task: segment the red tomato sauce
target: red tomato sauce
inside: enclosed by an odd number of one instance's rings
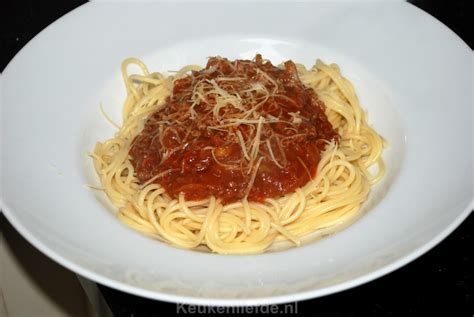
[[[169,196],[175,198],[182,192],[186,200],[199,200],[214,196],[226,203],[234,202],[246,197],[251,201],[261,202],[268,198],[276,198],[302,187],[315,176],[321,153],[329,140],[339,141],[339,137],[330,124],[324,112],[325,107],[311,88],[306,88],[298,77],[295,64],[291,61],[284,62],[284,68],[277,68],[257,54],[255,61],[239,60],[232,61],[219,57],[210,58],[205,68],[175,81],[172,93],[163,106],[147,119],[143,130],[133,141],[129,152],[136,175],[141,184],[151,180],[163,186]],[[255,142],[260,119],[260,142]]]

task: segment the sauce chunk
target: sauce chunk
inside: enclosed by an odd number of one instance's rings
[[[282,68],[274,66],[258,54],[254,60],[230,60],[219,57],[210,58],[205,68],[175,80],[172,94],[158,111],[148,118],[142,131],[133,141],[129,154],[138,180],[143,183],[151,180],[163,186],[167,193],[175,199],[182,192],[186,200],[199,200],[214,196],[226,203],[234,202],[246,197],[251,201],[263,201],[267,198],[276,198],[302,187],[315,176],[321,153],[328,141],[338,141],[339,137],[330,124],[324,112],[325,107],[311,88],[306,88],[299,79],[295,64],[291,61],[285,62]]]

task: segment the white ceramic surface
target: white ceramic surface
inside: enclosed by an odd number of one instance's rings
[[[33,245],[58,262],[79,274],[108,286],[146,297],[168,301],[218,305],[242,305],[279,303],[321,296],[359,285],[392,271],[426,252],[454,230],[470,212],[472,205],[472,51],[452,32],[438,21],[409,4],[365,2],[343,3],[233,3],[228,1],[224,3],[89,3],[70,13],[47,28],[22,49],[4,71],[1,100],[1,206],[7,218]],[[318,242],[283,251],[251,256],[224,256],[178,249],[147,238],[125,227],[116,220],[105,197],[89,190],[83,185],[98,182],[87,154],[98,140],[106,140],[114,131],[100,114],[99,103],[118,122],[124,94],[119,71],[121,61],[128,56],[140,57],[154,70],[174,70],[185,64],[205,64],[207,56],[218,55],[234,58],[251,58],[257,52],[277,63],[289,58],[311,67],[317,57],[340,65],[344,74],[354,83],[362,104],[369,112],[369,121],[391,143],[384,156],[387,164],[387,177],[375,187],[365,208],[367,214],[346,230]]]

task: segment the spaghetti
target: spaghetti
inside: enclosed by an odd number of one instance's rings
[[[327,65],[319,60],[311,70],[287,60],[281,67],[275,67],[258,54],[254,61],[244,60],[231,61],[218,57],[210,58],[206,67],[186,66],[173,76],[166,77],[159,73],[150,73],[144,64],[136,59],[126,59],[122,65],[122,73],[128,95],[123,109],[123,124],[113,138],[103,143],[97,143],[92,156],[105,193],[118,209],[118,218],[130,227],[156,238],[184,248],[206,247],[214,252],[226,254],[255,253],[265,251],[276,241],[288,240],[299,246],[304,235],[321,230],[333,232],[356,217],[373,184],[382,178],[385,170],[382,155],[384,140],[367,124],[367,115],[361,109],[352,85],[341,75],[337,64]],[[142,70],[142,75],[128,75],[128,68],[132,63]]]

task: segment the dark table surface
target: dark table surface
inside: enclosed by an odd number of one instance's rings
[[[427,315],[442,316],[474,316],[473,299],[473,243],[474,217],[472,213],[453,233],[436,247],[408,265],[374,281],[352,289],[320,298],[300,302],[296,304],[297,315],[322,316],[411,316]],[[11,59],[27,42],[48,25],[66,13],[84,3],[84,0],[71,0],[67,1],[3,0],[0,5],[0,19],[2,24],[0,36],[0,72]],[[115,316],[157,316],[190,313],[193,307],[180,307],[174,304],[145,299],[121,292],[99,285],[101,291]],[[473,1],[409,1],[434,16],[456,32],[472,49],[473,45],[472,37]],[[269,314],[269,310],[261,309],[260,315]],[[279,305],[277,309],[284,310],[284,305]],[[245,311],[233,311],[240,314]],[[195,308],[198,313],[203,311]]]

